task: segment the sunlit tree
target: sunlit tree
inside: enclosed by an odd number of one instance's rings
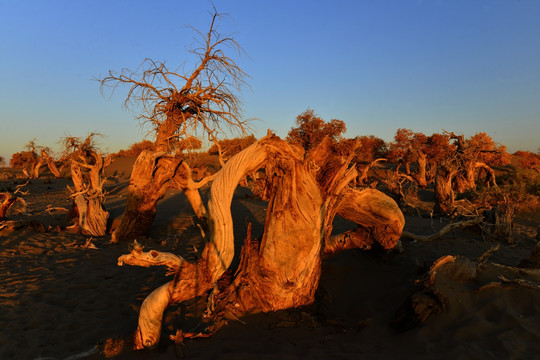
[[[388,149],[386,142],[384,140],[373,135],[363,136],[358,137],[360,145],[357,151],[357,157],[355,160],[358,162],[371,162],[378,158],[383,158],[387,155]]]
[[[139,70],[133,71],[126,68],[119,72],[109,71],[109,75],[100,80],[102,91],[109,87],[127,86],[129,90],[124,105],[142,110],[139,117],[149,124],[155,137],[155,151],[142,151],[135,164],[132,172],[126,208],[120,224],[114,232],[112,241],[127,240],[146,234],[155,217],[157,203],[171,186],[177,186],[185,193],[196,214],[201,220],[205,218],[207,212],[202,202],[198,189],[206,182],[194,183],[191,178],[191,170],[183,158],[180,143],[199,133],[204,133],[211,141],[217,141],[219,135],[228,129],[235,129],[244,134],[248,129],[248,124],[242,117],[238,93],[245,84],[246,74],[228,54],[232,53],[241,54],[243,50],[233,37],[223,35],[217,31],[217,21],[223,16],[214,9],[208,31],[204,33],[196,29],[193,29],[198,36],[196,45],[189,50],[196,63],[190,70],[183,71],[171,70],[166,63],[146,58]]]
[[[315,114],[313,109],[308,109],[304,112],[296,117],[296,126],[290,130],[287,137],[287,141],[297,144],[308,150],[313,148],[322,142],[325,137],[328,137],[331,141],[336,142],[340,140],[346,131],[346,124],[341,120],[333,119],[327,122]]]

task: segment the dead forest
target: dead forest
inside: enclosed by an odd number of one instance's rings
[[[30,226],[43,231],[68,232],[85,235],[88,239],[101,238],[132,250],[115,260],[120,265],[167,267],[170,277],[149,294],[140,307],[138,323],[134,325],[133,345],[135,349],[152,348],[158,344],[162,335],[162,317],[168,306],[201,297],[205,299],[204,327],[196,330],[184,329],[175,341],[212,335],[228,323],[249,314],[306,306],[315,303],[323,259],[349,249],[403,252],[401,241],[434,241],[459,227],[473,228],[482,239],[507,244],[515,243],[514,221],[521,210],[538,207],[540,192],[540,155],[528,152],[509,154],[485,132],[469,136],[445,130],[429,135],[407,129],[397,129],[394,140],[388,143],[372,135],[345,138],[346,122],[334,119],[326,122],[311,109],[299,114],[284,140],[268,130],[267,136],[255,139],[250,122],[243,119],[237,93],[246,83],[247,76],[230,55],[242,54],[243,50],[233,37],[216,32],[216,24],[221,15],[215,11],[206,32],[197,32],[200,42],[188,54],[197,60],[194,68],[183,73],[169,69],[165,62],[146,59],[139,70],[111,71],[98,81],[104,94],[119,88],[129,89],[124,105],[141,110],[139,118],[149,126],[153,137],[115,154],[104,154],[99,148],[99,133],[61,138],[63,150],[57,154],[31,140],[23,151],[14,155],[1,177],[13,185],[1,190],[0,231],[15,231]],[[158,249],[146,249],[141,243],[155,220],[159,203],[170,190],[180,190],[189,202],[196,227],[204,244],[195,261]],[[66,193],[72,207],[49,209],[70,218],[70,226],[52,229],[43,224],[27,223],[24,214],[32,205],[25,201],[28,181],[53,181],[70,178]],[[268,204],[261,237],[254,238],[248,222],[246,239],[234,238],[231,203],[238,186],[249,192],[250,196]],[[134,158],[123,214],[113,219],[104,205],[107,194],[105,184],[116,179],[105,175],[105,169],[114,161],[126,155]],[[454,267],[467,274],[467,280],[475,278],[489,262],[487,253],[485,258],[475,263],[456,257],[443,259],[431,268],[421,287],[423,301],[444,304],[434,279],[444,266]],[[405,231],[405,214],[428,218],[450,219],[449,225],[430,235],[420,235]],[[507,267],[504,271],[515,273],[515,283],[526,277],[528,286],[540,286],[540,244],[523,263],[523,273]],[[420,323],[436,311],[413,301],[396,316],[396,324],[406,327]],[[355,224],[354,228],[342,233],[333,232],[336,217]],[[203,139],[211,144],[210,150],[201,148]],[[208,189],[208,198],[201,197],[201,189]],[[232,128],[239,136],[226,138]]]

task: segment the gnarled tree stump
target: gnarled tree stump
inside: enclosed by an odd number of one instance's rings
[[[151,347],[159,341],[162,314],[168,304],[184,301],[210,292],[208,312],[209,317],[217,321],[223,317],[234,318],[250,313],[296,307],[313,302],[321,271],[322,256],[331,240],[332,221],[337,213],[358,223],[364,232],[363,242],[378,241],[387,249],[397,242],[404,224],[403,216],[394,201],[373,189],[365,192],[348,189],[346,185],[358,175],[354,166],[349,166],[358,143],[346,143],[341,146],[325,141],[315,149],[305,153],[301,148],[293,146],[270,134],[231,158],[217,174],[211,187],[208,209],[209,238],[199,261],[193,264],[182,260],[173,280],[163,285],[147,297],[141,309],[135,340],[135,348]],[[250,233],[242,249],[239,268],[231,281],[218,287],[217,282],[231,264],[234,254],[233,226],[230,207],[234,190],[244,175],[265,166],[267,192],[269,201],[263,236],[259,241],[251,241]],[[331,251],[355,246],[347,243],[341,248],[335,242]],[[156,253],[148,259],[158,258],[160,253]]]

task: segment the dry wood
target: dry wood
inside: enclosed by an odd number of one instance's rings
[[[371,189],[363,192],[347,189],[347,184],[357,176],[355,168],[349,166],[356,144],[339,151],[327,141],[307,154],[274,136],[269,135],[232,157],[216,175],[211,187],[208,208],[209,239],[198,262],[194,264],[182,261],[173,281],[165,284],[151,294],[144,302],[139,318],[139,326],[135,336],[137,348],[153,346],[159,338],[162,314],[167,304],[187,300],[206,293],[213,289],[209,302],[208,314],[215,319],[222,317],[237,318],[247,313],[274,310],[309,304],[313,301],[320,275],[321,255],[324,242],[329,241],[334,214],[339,213],[363,226],[371,237],[390,248],[397,241],[404,223],[403,216],[393,201],[381,193]],[[250,231],[242,250],[240,265],[233,281],[223,289],[218,289],[215,284],[231,264],[234,254],[234,237],[230,206],[234,190],[241,179],[248,173],[265,165],[267,177],[266,190],[270,198],[263,236],[259,243],[251,240]],[[151,265],[163,264],[157,260],[164,254],[157,252],[143,252],[139,250],[118,259],[123,263]],[[365,202],[373,202],[371,209]]]
[[[480,262],[474,262],[460,255],[455,256],[447,255],[436,260],[427,273],[421,278],[415,282],[415,290],[398,310],[392,324],[399,329],[406,330],[421,324],[431,316],[446,311],[450,302],[458,300],[451,298],[457,295],[460,301],[467,291],[471,293],[504,287],[523,287],[540,290],[540,269],[524,269],[484,261],[495,248],[489,250],[480,258]],[[462,291],[455,292],[456,286],[451,281],[466,283]]]
[[[43,165],[45,161],[43,158],[39,157],[33,166],[31,175],[32,178],[37,179],[39,178],[39,174],[40,170]]]
[[[183,261],[176,272],[174,280],[155,290],[144,302],[139,318],[139,326],[135,336],[135,348],[152,347],[159,339],[163,311],[168,304],[187,300],[211,292],[207,314],[219,324],[221,318],[237,318],[248,313],[281,309],[305,305],[312,302],[317,288],[321,269],[321,257],[324,244],[329,241],[334,215],[340,212],[362,225],[375,240],[390,248],[397,241],[404,223],[403,216],[394,202],[374,190],[364,193],[348,190],[346,185],[357,176],[356,167],[348,167],[358,143],[350,143],[342,149],[326,140],[308,153],[270,134],[231,158],[217,174],[211,186],[208,207],[208,240],[199,260],[194,264]],[[240,265],[233,279],[224,283],[217,282],[229,267],[234,255],[234,240],[232,219],[230,208],[233,193],[238,183],[248,173],[256,170],[262,166],[266,167],[266,190],[269,200],[263,236],[260,241],[252,241],[249,231],[240,256]],[[148,264],[158,264],[155,260],[162,255],[158,252],[144,253],[140,251],[121,258],[121,263]],[[362,199],[387,205],[382,209],[375,203],[372,208],[362,203]],[[132,260],[144,255],[144,260]]]
[[[418,235],[405,231],[402,232],[401,236],[405,238],[409,238],[418,241],[426,242],[435,240],[440,238],[449,232],[457,228],[467,227],[471,226],[476,225],[482,222],[483,217],[476,217],[476,218],[448,224],[436,233],[429,235],[424,236],[422,235]]]
[[[458,172],[450,163],[440,163],[436,170],[435,179],[435,212],[443,214],[451,214],[455,209],[455,193],[452,185],[454,178]]]
[[[383,158],[378,158],[371,162],[370,164],[364,165],[357,164],[356,167],[359,174],[355,180],[355,185],[364,185],[364,184],[368,177],[369,170],[375,167],[381,162],[387,161],[387,159]]]
[[[13,231],[21,228],[25,226],[24,222],[19,220],[1,220],[0,218],[0,230],[4,230]]]
[[[46,211],[50,214],[51,214],[55,211],[64,212],[68,212],[70,211],[66,208],[62,207],[54,207],[50,205],[47,205]]]
[[[14,194],[21,193],[22,195],[26,195],[29,194],[29,191],[23,192],[22,189],[23,188],[27,185],[28,185],[29,181],[26,181],[26,183],[17,185],[16,187],[16,191],[15,189]]]
[[[206,219],[207,211],[200,196],[199,189],[214,179],[215,175],[210,175],[205,177],[198,182],[193,181],[192,169],[186,162],[182,162],[179,167],[177,172],[174,177],[174,181],[178,188],[182,190],[190,203],[192,208],[199,219]]]
[[[45,149],[41,149],[41,156],[47,164],[49,169],[53,175],[57,178],[61,178],[61,174],[52,158]]]
[[[103,174],[103,169],[110,161],[109,156],[104,160],[101,154],[99,154],[93,145],[93,137],[98,134],[91,134],[83,141],[74,137],[69,137],[65,139],[66,147],[71,148],[72,152],[70,155],[72,180],[74,185],[71,196],[74,202],[74,207],[78,215],[78,231],[84,234],[94,236],[104,236],[106,232],[109,213],[103,209],[102,203],[105,197],[103,190],[103,185],[105,181]]]
[[[418,160],[417,158],[418,166],[418,170],[417,172],[413,174],[413,177],[418,184],[421,188],[426,188],[427,186],[426,168],[427,164],[427,157],[425,153],[418,149],[416,151],[418,155]]]
[[[0,198],[4,198],[1,204],[0,205],[0,220],[4,219],[6,217],[7,213],[12,206],[17,202],[21,203],[23,208],[22,208],[21,212],[25,212],[27,206],[26,202],[22,198],[14,196],[11,192],[4,192],[0,193]]]
[[[370,249],[374,241],[378,242],[383,248],[389,249],[394,247],[400,238],[405,222],[404,216],[394,200],[380,191],[373,189],[366,189],[360,190],[346,189],[342,195],[341,201],[338,207],[337,214],[346,219],[353,221],[359,225],[357,229],[330,237],[326,242],[324,251],[327,255],[341,250],[359,247],[357,248]]]
[[[182,157],[168,155],[164,152],[155,152],[144,150],[138,157],[133,167],[128,190],[126,207],[120,223],[112,235],[111,242],[130,241],[146,234],[155,217],[156,213],[157,202],[164,196],[166,192],[172,185],[174,176],[182,162]]]
[[[136,240],[133,244],[134,249],[129,254],[120,256],[118,259],[118,265],[123,266],[124,264],[144,267],[155,266],[166,266],[168,270],[168,273],[173,274],[177,272],[185,260],[178,256],[171,253],[160,252],[153,250],[146,252],[142,252],[143,248]]]

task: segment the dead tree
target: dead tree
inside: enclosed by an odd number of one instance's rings
[[[489,185],[497,186],[495,178],[495,171],[486,163],[478,161],[479,153],[496,153],[496,150],[479,150],[468,144],[463,135],[457,135],[452,132],[444,132],[450,137],[448,138],[455,140],[456,149],[455,154],[452,155],[458,171],[455,175],[453,187],[457,193],[462,193],[469,190],[474,190],[476,187],[476,178],[479,170],[482,169],[488,174],[487,183]]]
[[[190,263],[172,254],[154,251],[144,252],[139,248],[119,258],[119,263],[144,266],[166,265],[175,278],[152,292],[142,304],[135,340],[135,348],[152,347],[160,338],[162,313],[169,304],[181,302],[199,296],[208,296],[207,317],[214,320],[214,331],[222,324],[221,319],[234,319],[247,314],[296,307],[313,303],[320,276],[322,255],[355,246],[365,248],[376,242],[387,248],[393,247],[399,239],[404,225],[404,218],[396,203],[381,192],[371,189],[360,191],[349,189],[348,184],[358,175],[355,167],[350,165],[357,143],[341,147],[326,140],[314,149],[307,152],[274,136],[269,135],[232,157],[217,174],[211,186],[208,210],[209,237],[198,261]],[[231,264],[234,254],[233,224],[230,208],[234,190],[241,179],[248,173],[264,167],[266,175],[265,192],[269,200],[262,239],[251,239],[250,230],[240,253],[240,263],[234,278],[222,277]],[[333,219],[337,213],[359,224],[358,230],[341,237],[331,236]]]
[[[24,153],[26,156],[26,161],[23,167],[23,172],[27,178],[39,178],[39,172],[44,162],[42,157],[38,156],[37,152],[43,147],[36,145],[36,139],[34,138],[28,142],[24,147],[28,150]]]
[[[421,150],[417,150],[418,158],[417,156],[418,170],[412,176],[417,183],[420,188],[427,188],[427,178],[426,174],[427,158],[426,154],[422,151]]]
[[[20,228],[24,226],[24,222],[19,220],[7,220],[5,219],[8,212],[16,203],[20,203],[22,208],[23,209],[18,210],[22,213],[26,212],[27,204],[24,199],[15,195],[18,191],[27,184],[23,184],[18,186],[16,191],[14,193],[10,192],[0,192],[0,199],[3,199],[0,205],[0,230],[9,230],[11,231]]]
[[[6,216],[8,211],[15,203],[20,202],[23,207],[23,213],[25,210],[27,205],[25,201],[21,198],[14,195],[13,193],[9,192],[4,192],[0,193],[0,199],[4,199],[0,205],[0,221],[4,220]]]
[[[382,176],[376,172],[377,177],[380,182],[384,187],[387,193],[389,193],[396,202],[400,205],[406,205],[405,185],[409,185],[409,189],[416,183],[412,176],[400,173],[400,165],[398,165],[395,171],[385,171]]]
[[[226,127],[240,130],[243,134],[247,129],[247,122],[241,119],[239,99],[233,90],[239,90],[244,84],[246,75],[233,59],[224,54],[225,47],[241,53],[242,49],[232,37],[222,35],[216,31],[216,21],[222,16],[214,11],[208,32],[204,34],[195,29],[201,40],[196,47],[189,51],[198,59],[193,72],[181,73],[169,70],[165,63],[147,59],[143,62],[141,73],[125,69],[118,73],[109,70],[109,76],[100,80],[102,92],[106,86],[114,88],[121,85],[130,87],[124,106],[129,107],[135,104],[141,104],[143,108],[140,118],[150,124],[155,135],[156,152],[142,152],[134,166],[128,191],[127,205],[120,224],[113,234],[112,241],[131,240],[146,233],[155,216],[157,201],[163,197],[167,189],[177,184],[184,190],[197,216],[204,217],[205,212],[197,188],[190,177],[191,171],[183,159],[182,153],[175,153],[175,142],[201,131],[217,144],[217,135]]]
[[[92,133],[83,141],[75,137],[68,137],[64,139],[66,149],[71,150],[70,156],[71,168],[71,172],[74,189],[71,189],[71,194],[78,217],[77,230],[86,235],[99,236],[104,236],[106,232],[109,213],[103,209],[102,204],[105,198],[105,194],[103,190],[103,185],[105,181],[103,174],[103,170],[111,161],[110,157],[105,158],[97,152],[92,139],[98,134]]]
[[[455,164],[451,161],[445,161],[447,162],[441,163],[437,166],[434,183],[435,183],[435,206],[434,211],[438,213],[447,215],[452,213],[455,209],[455,193],[453,187],[453,180],[459,169],[457,169]]]
[[[56,178],[60,178],[62,177],[60,172],[54,160],[49,154],[49,153],[48,149],[43,148],[42,150],[41,148],[41,159],[46,162],[48,167],[51,172],[55,177]]]
[[[367,164],[357,164],[356,167],[359,174],[357,177],[354,181],[354,185],[357,186],[363,186],[368,178],[369,171],[374,168],[377,167],[379,162],[383,162],[388,160],[384,158],[379,158],[374,160],[371,163]]]

